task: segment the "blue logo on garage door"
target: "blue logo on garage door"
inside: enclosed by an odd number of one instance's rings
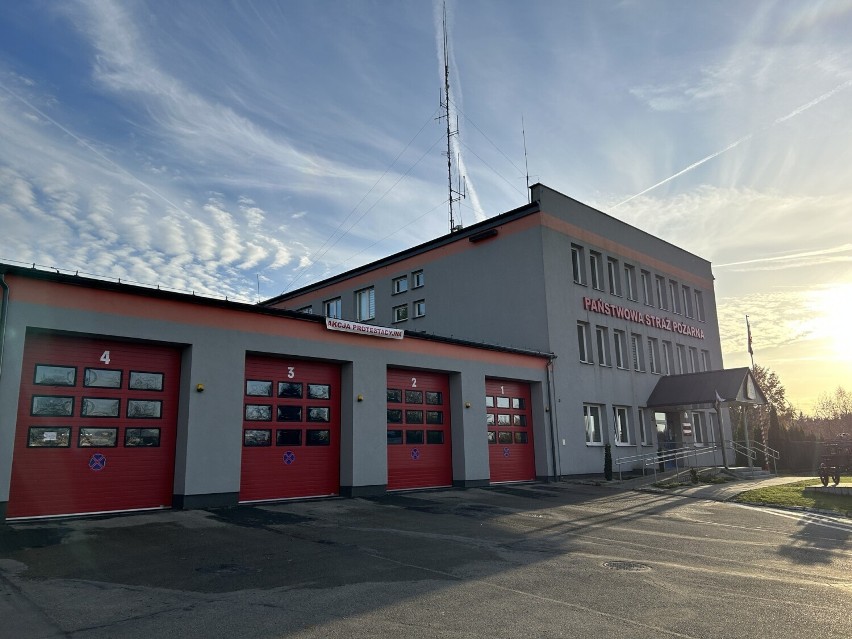
[[[93,454],[88,463],[91,470],[96,471],[100,471],[105,467],[107,462],[106,458],[103,454],[99,453]]]

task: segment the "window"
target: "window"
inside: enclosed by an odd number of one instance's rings
[[[418,270],[413,272],[412,273],[412,288],[419,288],[423,286],[425,282],[424,278],[424,274],[423,270]]]
[[[644,355],[643,353],[641,336],[637,334],[631,334],[631,349],[633,369],[639,372],[644,372]]]
[[[396,323],[408,320],[408,305],[404,304],[399,306],[393,307],[393,322]]]
[[[702,371],[708,371],[712,370],[711,365],[710,359],[710,355],[708,350],[701,350],[702,364]]]
[[[678,371],[681,375],[687,372],[686,351],[686,347],[681,344],[677,344],[676,347],[677,353],[677,357]]]
[[[308,305],[297,309],[297,312],[309,314],[313,314],[313,309],[312,305]]]
[[[636,274],[634,266],[626,264],[624,268],[626,295],[628,299],[635,301],[637,300],[636,291]]]
[[[392,280],[392,294],[396,295],[397,294],[405,292],[408,290],[408,276],[402,276]]]
[[[650,272],[643,270],[640,273],[641,284],[644,304],[651,306],[653,303],[653,298],[651,288]]]
[[[708,442],[715,442],[715,435],[718,431],[718,415],[714,412],[709,412],[709,425],[707,434],[708,438]]]
[[[374,288],[372,287],[355,292],[356,312],[356,319],[359,321],[371,320],[375,318],[375,295]]]
[[[415,318],[423,317],[426,313],[426,304],[425,300],[418,300],[413,303],[413,313]]]
[[[628,445],[632,443],[631,438],[628,417],[628,407],[614,407],[616,445]]]
[[[670,375],[674,374],[674,363],[673,346],[670,341],[663,341],[663,348],[662,352],[663,362],[662,360],[663,367],[662,372],[666,375]]]
[[[590,348],[590,344],[589,325],[579,321],[577,325],[577,330],[579,354],[579,361],[586,363],[592,363]]]
[[[602,262],[601,264],[602,257],[600,253],[594,252],[590,252],[591,285],[598,290],[602,290]]]
[[[587,445],[602,445],[601,411],[601,407],[597,405],[584,404],[583,409],[584,413],[585,437]]]
[[[668,291],[669,293],[668,297],[670,301],[672,313],[681,314],[682,310],[679,301],[680,297],[678,294],[678,283],[670,279]]]
[[[689,287],[684,285],[682,288],[682,295],[683,309],[685,316],[690,318],[694,317],[693,310],[693,298]]]
[[[608,329],[606,327],[598,326],[596,328],[596,340],[598,363],[602,366],[611,366],[609,347]]]
[[[622,369],[626,369],[626,336],[624,331],[618,330],[614,330],[615,363],[618,368]]]
[[[703,294],[701,291],[696,290],[694,291],[695,307],[696,319],[702,322],[706,321],[705,320]]]
[[[607,258],[607,267],[609,291],[612,295],[621,296],[621,288],[620,275],[618,261],[612,258]]]
[[[655,283],[657,303],[658,308],[665,310],[668,310],[668,306],[666,298],[665,281],[663,277],[659,276],[655,276]]]
[[[706,433],[702,412],[692,412],[693,432],[695,443],[702,445],[706,443]]]
[[[689,372],[691,373],[699,371],[698,354],[697,348],[693,347],[689,347]]]
[[[341,319],[342,315],[341,310],[341,299],[340,297],[324,302],[324,315],[327,317],[337,319]]]
[[[571,245],[571,251],[573,280],[575,283],[585,285],[583,248],[576,245]]]
[[[28,432],[27,447],[62,447],[66,448],[70,447],[71,427],[61,427],[49,426],[47,427],[29,427]]]
[[[659,343],[657,338],[648,338],[648,355],[649,369],[651,373],[660,374],[660,362]]]
[[[154,372],[130,371],[128,388],[133,390],[154,391],[162,391],[164,387],[164,373]]]
[[[59,386],[76,386],[76,374],[77,370],[75,367],[46,365],[36,365],[34,379],[34,384],[38,385]]]
[[[652,445],[651,437],[647,427],[645,415],[645,412],[641,407],[638,412],[638,420],[641,444],[644,446]]]

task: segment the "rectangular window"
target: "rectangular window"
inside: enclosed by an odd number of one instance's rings
[[[33,395],[31,403],[31,416],[58,416],[69,417],[73,415],[74,397],[46,396],[37,396]]]
[[[107,388],[117,389],[122,387],[122,370],[104,369],[86,368],[84,372],[84,386],[88,387]]]
[[[424,274],[423,270],[418,270],[413,272],[412,273],[412,288],[419,288],[423,286],[425,282],[424,278]]]
[[[403,430],[393,429],[394,430],[389,429],[387,432],[387,445],[401,445],[403,442]]]
[[[130,371],[129,383],[128,388],[132,390],[152,391],[159,392],[163,391],[164,385],[164,373],[155,372]]]
[[[602,257],[600,253],[594,252],[590,252],[590,261],[591,283],[592,287],[598,290],[602,290]]]
[[[693,432],[695,443],[702,445],[706,443],[706,433],[702,412],[692,412]]]
[[[708,350],[701,350],[702,364],[702,371],[708,371],[712,370],[710,358],[710,354]]]
[[[443,431],[437,430],[428,430],[426,434],[427,440],[427,444],[444,444],[444,435]]]
[[[272,417],[272,406],[268,405],[257,405],[247,404],[245,406],[244,419],[247,421],[271,421]]]
[[[621,286],[619,265],[618,260],[611,258],[607,258],[607,270],[609,291],[612,295],[621,296]]]
[[[104,428],[80,427],[78,435],[78,447],[117,447],[117,428]]]
[[[303,396],[303,385],[299,382],[278,382],[278,397],[288,399],[301,399]]]
[[[302,422],[302,406],[279,405],[277,408],[277,421],[288,422]]]
[[[585,440],[587,445],[602,445],[601,411],[601,407],[597,405],[583,404],[585,432]]]
[[[278,429],[276,432],[276,446],[302,446],[302,429]]]
[[[648,355],[649,369],[651,373],[660,374],[660,361],[659,342],[657,338],[648,338]]]
[[[257,447],[272,446],[272,431],[267,429],[246,429],[244,432],[244,447]]]
[[[419,300],[414,302],[413,303],[413,307],[414,317],[417,318],[425,316],[426,312],[426,304],[425,300]]]
[[[614,330],[614,339],[615,359],[615,363],[618,368],[623,369],[627,369],[626,362],[626,336],[624,331],[618,330]]]
[[[359,321],[365,321],[375,319],[375,292],[373,287],[363,289],[355,292],[356,318]]]
[[[407,445],[423,444],[425,440],[424,430],[406,430],[405,437],[405,441]]]
[[[638,419],[640,435],[640,440],[642,445],[645,446],[651,445],[652,441],[647,427],[645,414],[644,410],[640,406],[638,413]]]
[[[678,373],[683,374],[687,373],[686,348],[683,344],[676,344],[677,357]]]
[[[666,298],[665,279],[660,276],[655,276],[655,284],[657,304],[658,308],[664,310],[668,310],[668,306]]]
[[[249,396],[270,397],[272,396],[272,381],[256,380],[246,380],[245,395]]]
[[[705,313],[703,295],[702,291],[694,290],[695,308],[696,318],[698,321],[705,322]]]
[[[420,410],[405,410],[405,424],[422,424],[424,421],[424,411]]]
[[[616,445],[628,445],[632,443],[628,417],[628,407],[614,407]]]
[[[27,447],[33,448],[38,447],[70,447],[70,441],[71,427],[30,427],[28,431]]]
[[[643,298],[643,303],[646,305],[653,306],[653,299],[651,285],[651,276],[649,272],[641,269],[640,275],[642,292]]]
[[[678,283],[673,280],[669,280],[668,286],[669,286],[668,290],[669,294],[668,297],[670,301],[672,313],[681,314],[682,310],[680,307],[680,297],[678,294]]]
[[[34,384],[38,385],[57,386],[75,386],[76,382],[76,367],[44,365],[35,365]]]
[[[406,321],[408,318],[408,304],[393,307],[393,323],[396,323]]]
[[[125,428],[125,447],[160,447],[160,428]]]
[[[715,437],[718,430],[718,415],[714,412],[709,412],[709,422],[707,435],[708,437],[708,442],[715,442]]]
[[[305,444],[308,446],[330,446],[330,431],[325,429],[321,430],[314,430],[308,429],[306,432],[306,440]]]
[[[330,422],[330,407],[307,407],[307,422]]]
[[[83,398],[81,412],[81,416],[86,417],[119,417],[120,409],[120,400],[111,398]],[[129,402],[128,404],[128,412],[130,409]]]
[[[571,251],[572,265],[573,281],[578,284],[585,285],[586,281],[584,270],[584,265],[585,261],[583,255],[583,248],[576,245],[571,245]]]
[[[577,325],[577,330],[579,354],[579,361],[586,363],[592,363],[592,358],[590,350],[590,332],[589,325],[579,321]]]
[[[694,318],[693,307],[693,298],[690,287],[684,285],[681,290],[682,294],[683,311],[686,317],[690,318]]]
[[[637,334],[631,334],[631,350],[633,369],[638,372],[644,372],[645,367],[644,362],[644,356],[641,336]]]
[[[308,314],[313,314],[313,309],[312,305],[308,305],[297,309],[297,312]]]
[[[598,326],[596,328],[596,340],[598,363],[602,366],[611,366],[609,347],[608,329],[606,327]]]
[[[691,373],[699,371],[699,367],[698,354],[697,348],[693,347],[689,347],[689,372]]]
[[[625,263],[624,270],[626,295],[628,299],[635,301],[637,300],[637,287],[635,267]]]
[[[308,399],[317,399],[326,400],[331,398],[331,386],[327,384],[312,384],[308,383]]]
[[[662,360],[663,367],[662,372],[666,375],[670,375],[674,374],[674,365],[673,344],[669,341],[663,341],[663,347],[662,354],[663,362]]]
[[[338,297],[324,302],[324,315],[329,318],[340,319],[342,318],[342,309],[341,298]]]
[[[396,295],[408,291],[408,279],[407,275],[392,279],[392,294]]]

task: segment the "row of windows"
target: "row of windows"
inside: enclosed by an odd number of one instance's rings
[[[375,319],[375,290],[373,286],[355,291],[354,296],[356,321],[367,321]],[[417,270],[409,274],[392,279],[392,296],[407,292],[409,288],[416,289],[423,287],[425,283],[425,279],[423,270]],[[323,316],[342,320],[342,300],[340,296],[323,302]],[[395,306],[392,311],[393,323],[407,320],[409,316],[408,304]],[[421,317],[425,314],[425,300],[417,300],[412,303],[414,318]],[[298,309],[299,312],[312,313],[314,308],[311,305]]]
[[[290,447],[303,445],[303,435],[305,446],[331,446],[331,435],[329,430],[307,429],[303,433],[302,429],[276,429],[275,446],[286,446]],[[247,447],[263,447],[272,446],[272,429],[245,429],[243,445]]]
[[[610,294],[634,301],[641,301],[648,306],[652,306],[704,322],[705,318],[703,292],[685,285],[680,285],[677,281],[644,269],[637,270],[634,265],[626,263],[621,265],[618,259],[611,257],[604,257],[600,252],[588,250],[588,278],[586,267],[585,248],[573,243],[571,247],[573,281],[578,284],[589,285],[600,291],[608,290]]]
[[[28,429],[27,448],[69,448],[72,440],[72,426],[33,426]],[[77,447],[116,447],[118,443],[118,427],[105,428],[97,427],[78,427]],[[160,447],[160,428],[136,428],[126,427],[124,431],[124,446],[129,448],[146,447]]]
[[[634,433],[630,418],[634,413],[633,407],[613,405],[612,437],[611,441],[617,445],[634,445],[637,437],[642,446],[653,446],[652,435],[646,422],[645,410],[640,408],[636,411],[638,432]],[[604,406],[597,404],[583,404],[585,439],[587,446],[604,445],[604,427],[603,422]],[[716,412],[692,411],[688,416],[694,442],[697,446],[712,443],[716,426],[717,417]],[[655,424],[657,433],[664,433],[668,427],[665,413],[654,413]]]
[[[413,430],[389,429],[387,432],[387,445],[402,445],[404,441],[405,445],[431,444],[444,444],[444,432],[441,430]],[[403,440],[403,432],[406,439]]]
[[[592,345],[591,325],[585,322],[578,322],[577,327],[579,358],[582,363],[594,363],[596,358],[599,365],[608,367],[613,366],[625,370],[631,368],[635,371],[667,375],[700,372],[712,370],[709,351],[686,345],[652,337],[643,340],[643,336],[636,333],[629,333],[629,351],[627,331],[612,328],[612,343],[609,336],[610,329],[605,326],[595,326],[594,349]]]
[[[308,407],[304,409],[299,405],[278,405],[276,411],[277,421],[290,422],[330,422],[331,414],[329,407]],[[260,404],[245,404],[245,421],[272,421],[273,409],[272,405]]]
[[[77,367],[46,364],[36,364],[33,381],[34,385],[73,387],[77,385]],[[111,389],[122,389],[123,370],[119,369],[112,369],[90,368],[84,368],[83,387]],[[146,391],[163,391],[164,374],[156,372],[129,371],[128,389]]]
[[[70,417],[74,415],[75,398],[70,396],[61,396],[33,395],[31,402],[31,416],[40,417]],[[121,398],[98,398],[84,397],[81,402],[80,417],[97,417],[116,418],[120,416],[120,408]],[[150,400],[128,399],[126,407],[126,418],[159,419],[162,414],[162,400]]]
[[[246,380],[246,396],[265,397],[272,397],[273,393],[273,382],[265,380]],[[300,399],[304,397],[304,385],[299,382],[279,382],[277,388],[277,397],[289,399]],[[327,384],[315,384],[309,383],[307,386],[307,398],[325,400],[330,399],[331,395],[331,386]]]

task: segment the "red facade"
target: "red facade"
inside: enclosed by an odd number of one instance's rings
[[[240,493],[240,501],[253,501],[331,495],[339,494],[340,477],[340,366],[315,361],[255,356],[248,356],[246,360],[246,377],[244,383],[243,432]]]
[[[388,490],[451,486],[453,479],[451,443],[451,425],[449,405],[449,381],[446,374],[410,370],[390,369],[387,374],[387,417]]]
[[[152,344],[29,334],[25,344],[8,511],[8,517],[27,517],[169,507],[172,503],[180,364],[180,352],[176,349]]]

